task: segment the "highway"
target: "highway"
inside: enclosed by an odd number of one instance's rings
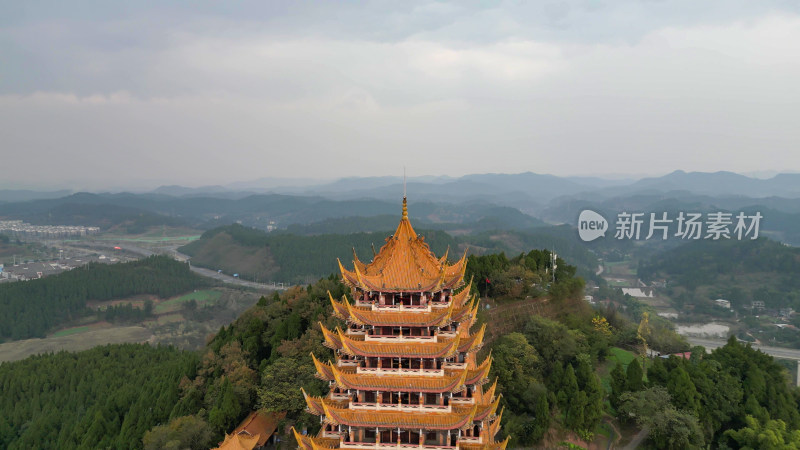
[[[196,273],[211,278],[230,284],[258,289],[277,290],[284,290],[287,288],[281,284],[267,283],[258,283],[245,280],[212,270],[195,266],[190,264],[191,270]],[[123,250],[132,253],[144,256],[150,256],[156,253],[151,250],[123,242],[113,242],[93,241],[89,247],[100,247],[106,249],[114,249],[114,247],[119,247]],[[189,256],[181,253],[174,249],[170,249],[164,253],[179,261],[185,262],[190,260]]]
[[[755,348],[776,358],[800,361],[800,350],[794,349],[766,346],[755,344],[750,344]],[[726,340],[690,337],[685,337],[689,343],[693,345],[700,345],[709,350],[724,346],[726,344]]]

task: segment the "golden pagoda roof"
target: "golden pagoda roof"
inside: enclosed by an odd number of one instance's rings
[[[225,436],[224,441],[217,447],[213,450],[251,450],[257,446],[260,435],[254,435],[231,433]]]
[[[503,441],[498,442],[493,440],[485,444],[478,444],[459,442],[458,447],[463,450],[505,450],[508,444],[510,437],[506,437]]]
[[[481,402],[491,401],[495,394],[497,386],[498,378],[499,377],[495,377],[495,380],[491,386],[481,394],[480,398]]]
[[[339,260],[340,271],[345,282],[351,286],[366,291],[395,292],[435,292],[456,287],[462,282],[467,263],[465,251],[461,259],[452,265],[447,264],[446,257],[438,258],[432,253],[428,244],[424,242],[424,237],[417,235],[410,223],[407,213],[407,201],[403,198],[403,215],[394,234],[386,238],[386,242],[375,256],[372,262],[365,264],[354,255],[353,270],[346,270]]]
[[[477,410],[477,406],[473,406],[471,410],[457,413],[451,412],[401,412],[377,410],[343,409],[328,406],[323,404],[327,421],[334,424],[362,427],[375,427],[410,429],[449,430],[464,428],[472,425],[473,419]]]
[[[319,322],[324,338],[324,345],[334,350],[342,348],[342,343],[340,338],[341,332],[337,326],[335,333],[329,330],[320,322]]]
[[[448,307],[444,308],[437,308],[430,311],[403,311],[390,309],[382,310],[353,306],[344,295],[341,301],[335,301],[329,291],[329,297],[335,316],[344,320],[361,325],[382,326],[406,326],[415,327],[438,326],[443,327],[454,321],[462,322],[476,315],[479,300],[475,296],[468,302],[464,300],[469,299],[470,287],[468,286],[453,297]]]
[[[473,405],[467,404],[452,404],[452,412],[458,414],[462,414],[474,408],[475,410],[474,421],[481,421],[487,419],[492,419],[496,412],[499,405],[501,396],[498,396],[494,401],[485,403],[477,403]]]
[[[355,356],[375,357],[440,358],[446,358],[454,355],[459,348],[460,336],[438,342],[369,342],[355,339],[342,333],[337,327],[336,336],[321,325],[326,338],[326,344],[334,345],[338,344],[340,349],[347,354]],[[332,335],[329,340],[328,335]]]
[[[297,442],[299,448],[306,450],[327,449],[331,449],[338,448],[339,444],[339,439],[334,438],[314,437],[301,434],[292,426],[292,431]]]
[[[468,371],[464,370],[459,373],[437,377],[420,375],[383,375],[348,373],[340,371],[337,367],[331,366],[330,368],[337,385],[343,389],[371,390],[399,392],[406,392],[410,391],[417,392],[439,393],[446,392],[459,392],[464,389]]]
[[[332,407],[343,408],[347,406],[349,402],[348,400],[334,400],[330,398],[325,398],[308,395],[302,387],[300,388],[306,402],[308,412],[317,415],[324,415],[324,409],[323,405],[334,406]]]
[[[473,369],[466,370],[467,376],[465,379],[465,384],[470,385],[482,385],[488,382],[488,378],[491,366],[493,360],[490,353],[481,364]]]
[[[470,352],[474,352],[480,349],[483,345],[483,340],[485,333],[486,328],[486,324],[483,324],[479,330],[479,331],[471,335],[464,339],[460,340],[458,348],[459,352],[469,353]]]
[[[496,414],[502,395],[498,395],[496,399],[492,402],[485,405],[479,405],[474,416],[474,420],[483,420],[487,418],[491,418]]]
[[[504,406],[497,415],[496,420],[492,421],[488,428],[488,434],[489,438],[493,439],[499,431],[502,419],[502,417],[504,410]]]

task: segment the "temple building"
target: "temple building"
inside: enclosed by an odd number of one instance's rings
[[[405,197],[399,226],[369,263],[361,262],[354,253],[353,269],[349,270],[339,263],[343,280],[351,289],[350,298],[330,299],[335,315],[346,322],[345,329],[330,330],[321,324],[326,345],[335,351],[335,361],[321,361],[313,357],[318,377],[329,382],[330,392],[325,397],[313,397],[304,392],[308,411],[321,417],[322,428],[315,437],[294,432],[300,448],[384,449],[407,448],[451,449],[504,449],[509,440],[495,441],[502,413],[497,411],[500,397],[495,384],[489,384],[491,354],[479,362],[476,355],[483,342],[485,325],[472,333],[479,302],[464,282],[466,252],[457,262],[449,264],[447,254],[437,259],[422,236],[415,234],[408,217]]]

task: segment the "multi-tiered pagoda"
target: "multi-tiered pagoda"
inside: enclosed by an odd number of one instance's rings
[[[454,264],[448,264],[447,254],[437,259],[422,237],[415,233],[408,219],[406,201],[404,197],[402,217],[396,231],[368,264],[354,257],[352,272],[339,264],[344,283],[351,287],[351,299],[331,300],[335,315],[346,321],[346,329],[330,330],[321,325],[326,345],[335,351],[336,362],[314,360],[319,378],[330,382],[330,393],[324,397],[305,396],[309,412],[321,416],[322,428],[316,438],[294,432],[300,448],[387,449],[401,448],[470,449],[504,449],[508,440],[498,442],[493,439],[499,430],[501,414],[497,414],[499,394],[495,392],[496,384],[488,386],[491,355],[479,363],[476,355],[482,344],[485,326],[470,334],[470,329],[475,323],[479,303],[463,280],[467,262],[466,253]]]

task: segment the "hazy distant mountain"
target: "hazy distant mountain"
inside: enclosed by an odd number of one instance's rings
[[[620,186],[604,190],[603,193],[609,195],[635,191],[658,191],[662,192],[677,191],[687,191],[697,194],[717,196],[723,195],[725,196],[738,195],[756,198],[774,196],[793,198],[800,197],[800,174],[780,174],[768,179],[753,178],[730,172],[716,172],[712,173],[676,171],[664,176],[652,178],[644,178],[626,186]]]
[[[167,186],[161,186],[150,192],[156,194],[160,194],[174,196],[202,195],[205,194],[223,194],[232,192],[231,190],[223,186],[217,185],[211,186],[195,187],[195,188],[176,185],[171,185]],[[255,192],[249,192],[249,194],[253,194]]]
[[[0,202],[20,202],[32,200],[58,198],[71,194],[71,191],[67,190],[49,191],[17,190],[9,189],[0,189]]]

